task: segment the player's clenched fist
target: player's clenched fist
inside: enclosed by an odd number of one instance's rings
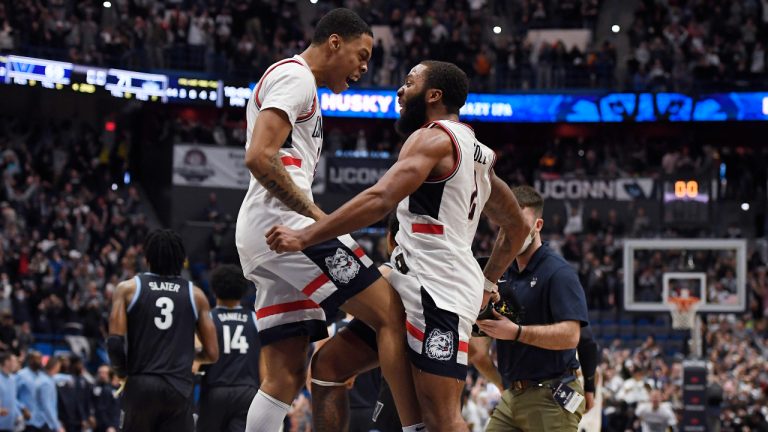
[[[277,225],[272,227],[266,234],[267,243],[271,249],[279,253],[288,252],[297,252],[302,250],[305,248],[304,243],[300,236],[300,232],[281,225]]]

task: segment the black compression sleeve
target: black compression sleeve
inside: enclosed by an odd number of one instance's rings
[[[121,335],[110,335],[107,339],[107,352],[113,369],[118,376],[122,378],[127,375],[127,358],[125,344],[125,336]]]
[[[599,355],[599,350],[598,345],[594,339],[590,326],[588,326],[582,328],[581,332],[580,341],[577,347],[578,354],[585,383],[584,388],[585,392],[595,392],[595,376]]]

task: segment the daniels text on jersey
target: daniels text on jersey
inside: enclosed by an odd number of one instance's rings
[[[160,282],[150,281],[148,284],[151,290],[156,291],[165,291],[178,292],[180,288],[179,284],[171,282]]]
[[[233,312],[222,312],[217,314],[220,321],[224,322],[228,321],[232,321],[247,322],[248,318],[247,319],[247,314],[243,313]]]

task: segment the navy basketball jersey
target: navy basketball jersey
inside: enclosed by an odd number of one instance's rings
[[[193,375],[191,369],[195,354],[194,340],[197,320],[197,310],[194,300],[194,288],[191,282],[179,277],[167,277],[145,272],[135,277],[136,291],[127,309],[128,323],[128,375],[159,375],[185,396],[191,396],[193,387]]]
[[[220,358],[215,364],[207,365],[202,383],[206,387],[245,386],[259,387],[259,360],[260,348],[255,313],[240,307],[233,308],[217,307],[211,310],[211,316],[217,330]]]

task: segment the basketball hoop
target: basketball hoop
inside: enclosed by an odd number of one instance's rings
[[[672,318],[672,327],[675,329],[693,329],[696,321],[696,315],[701,302],[698,297],[680,296],[682,297],[668,297],[668,304]]]

